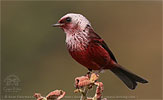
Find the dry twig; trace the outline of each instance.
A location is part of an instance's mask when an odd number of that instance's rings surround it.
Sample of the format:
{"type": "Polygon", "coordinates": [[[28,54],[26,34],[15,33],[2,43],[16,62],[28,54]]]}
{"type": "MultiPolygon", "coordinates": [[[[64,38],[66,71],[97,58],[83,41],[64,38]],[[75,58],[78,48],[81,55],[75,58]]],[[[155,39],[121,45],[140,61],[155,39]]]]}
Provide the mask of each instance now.
{"type": "MultiPolygon", "coordinates": [[[[83,76],[75,78],[75,84],[76,90],[73,91],[76,93],[81,93],[81,97],[80,100],[107,100],[106,98],[102,99],[101,96],[102,98],[102,93],[104,89],[103,87],[103,83],[101,82],[99,82],[97,81],[99,77],[99,75],[95,73],[91,73],[90,75],[88,74],[85,76],[83,76]],[[96,91],[94,97],[90,98],[87,97],[87,95],[88,91],[94,86],[96,86],[96,91]]],[[[58,100],[62,99],[65,95],[66,93],[62,90],[56,90],[51,92],[45,97],[41,96],[41,94],[39,93],[35,93],[34,96],[34,98],[35,96],[37,100],[58,100]]]]}

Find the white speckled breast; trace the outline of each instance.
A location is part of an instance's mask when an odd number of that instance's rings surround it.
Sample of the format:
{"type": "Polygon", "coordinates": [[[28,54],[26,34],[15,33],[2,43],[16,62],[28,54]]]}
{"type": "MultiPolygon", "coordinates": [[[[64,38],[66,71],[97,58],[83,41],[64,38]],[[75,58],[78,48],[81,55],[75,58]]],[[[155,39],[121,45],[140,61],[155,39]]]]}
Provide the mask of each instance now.
{"type": "Polygon", "coordinates": [[[66,40],[67,48],[72,51],[74,50],[81,51],[79,50],[84,50],[87,46],[89,42],[89,38],[88,40],[89,37],[87,33],[85,32],[80,32],[76,33],[72,34],[73,33],[69,34],[67,32],[66,36],[66,40]]]}

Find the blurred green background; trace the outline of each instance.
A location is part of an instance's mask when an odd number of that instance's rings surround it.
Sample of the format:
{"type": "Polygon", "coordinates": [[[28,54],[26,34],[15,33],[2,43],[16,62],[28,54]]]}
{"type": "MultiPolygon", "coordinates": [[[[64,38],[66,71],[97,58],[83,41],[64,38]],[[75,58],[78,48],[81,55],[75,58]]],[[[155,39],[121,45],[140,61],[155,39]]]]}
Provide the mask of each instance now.
{"type": "MultiPolygon", "coordinates": [[[[2,68],[1,80],[2,84],[2,88],[6,85],[4,79],[9,75],[15,74],[20,80],[19,86],[22,90],[15,93],[11,92],[6,92],[2,89],[2,96],[7,95],[33,96],[34,92],[39,92],[44,95],[53,90],[58,89],[63,89],[66,93],[67,96],[79,96],[79,94],[73,94],[74,86],[74,78],[83,75],[87,72],[87,69],[73,60],[66,50],[65,41],[65,34],[61,29],[50,26],[55,23],[64,15],[71,12],[82,14],[88,18],[96,32],[102,37],[111,49],[120,64],[131,71],[143,77],[149,81],[149,84],[141,85],[140,83],[135,90],[131,91],[112,73],[108,71],[100,75],[100,79],[104,84],[104,96],[113,96],[108,100],[116,100],[114,96],[133,96],[137,99],[162,99],[162,34],[162,14],[161,1],[89,1],[19,1],[1,1],[1,26],[2,58],[1,62],[2,68]]],[[[29,100],[26,97],[25,100],[29,100]]]]}

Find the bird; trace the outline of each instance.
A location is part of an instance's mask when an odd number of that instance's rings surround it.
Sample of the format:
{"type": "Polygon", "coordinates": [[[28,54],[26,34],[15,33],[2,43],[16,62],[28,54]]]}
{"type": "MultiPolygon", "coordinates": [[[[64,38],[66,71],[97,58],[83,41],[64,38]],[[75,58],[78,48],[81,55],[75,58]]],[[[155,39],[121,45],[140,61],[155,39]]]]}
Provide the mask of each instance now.
{"type": "Polygon", "coordinates": [[[62,29],[65,32],[66,36],[66,40],[65,40],[67,48],[69,53],[72,57],[74,59],[80,64],[86,67],[90,72],[92,71],[96,71],[109,70],[112,72],[123,81],[123,82],[129,89],[134,90],[136,87],[138,82],[139,83],[148,83],[148,81],[133,73],[121,66],[117,61],[115,57],[107,45],[104,41],[94,30],[87,18],[82,15],[83,14],[72,13],[68,13],[59,19],[57,23],[52,25],[54,27],[58,27],[62,29]]]}

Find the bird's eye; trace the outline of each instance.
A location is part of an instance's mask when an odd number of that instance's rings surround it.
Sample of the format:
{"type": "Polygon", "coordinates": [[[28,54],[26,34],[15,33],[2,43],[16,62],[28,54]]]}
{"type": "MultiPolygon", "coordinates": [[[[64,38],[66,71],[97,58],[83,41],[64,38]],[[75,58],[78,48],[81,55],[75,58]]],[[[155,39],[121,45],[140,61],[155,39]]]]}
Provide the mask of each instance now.
{"type": "Polygon", "coordinates": [[[67,17],[66,20],[66,22],[71,22],[71,18],[69,17],[67,17]]]}

